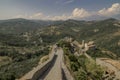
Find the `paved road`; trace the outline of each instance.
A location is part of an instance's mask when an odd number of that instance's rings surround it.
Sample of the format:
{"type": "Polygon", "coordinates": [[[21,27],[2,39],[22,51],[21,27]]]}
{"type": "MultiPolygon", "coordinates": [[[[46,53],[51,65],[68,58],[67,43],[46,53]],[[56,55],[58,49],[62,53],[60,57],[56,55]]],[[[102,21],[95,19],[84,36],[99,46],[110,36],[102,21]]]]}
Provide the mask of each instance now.
{"type": "Polygon", "coordinates": [[[63,58],[62,60],[63,56],[63,50],[61,49],[57,49],[56,53],[54,54],[58,56],[57,57],[53,66],[51,66],[51,67],[46,73],[44,76],[44,78],[38,80],[62,80],[62,76],[61,71],[62,73],[62,64],[63,58]]]}

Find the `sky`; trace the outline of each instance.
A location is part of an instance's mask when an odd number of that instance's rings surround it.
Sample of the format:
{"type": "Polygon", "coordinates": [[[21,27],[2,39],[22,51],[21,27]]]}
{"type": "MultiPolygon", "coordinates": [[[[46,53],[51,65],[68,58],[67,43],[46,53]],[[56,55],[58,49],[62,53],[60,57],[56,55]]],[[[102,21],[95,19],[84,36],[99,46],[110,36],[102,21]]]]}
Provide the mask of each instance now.
{"type": "Polygon", "coordinates": [[[72,19],[83,20],[98,19],[111,18],[115,18],[120,19],[120,0],[0,0],[0,20],[6,19],[19,18],[33,19],[48,20],[63,20],[72,19]]]}

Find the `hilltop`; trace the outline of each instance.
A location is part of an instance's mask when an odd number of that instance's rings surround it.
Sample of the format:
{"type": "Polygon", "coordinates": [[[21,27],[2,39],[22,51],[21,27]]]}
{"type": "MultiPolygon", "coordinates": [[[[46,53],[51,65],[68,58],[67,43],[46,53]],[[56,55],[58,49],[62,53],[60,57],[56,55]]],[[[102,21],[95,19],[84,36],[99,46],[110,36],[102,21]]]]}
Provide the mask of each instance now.
{"type": "Polygon", "coordinates": [[[81,43],[83,39],[87,44],[90,41],[94,41],[97,48],[98,48],[97,53],[98,53],[100,54],[94,54],[97,52],[93,50],[88,53],[88,54],[93,57],[101,58],[106,57],[113,58],[115,57],[111,57],[111,54],[117,55],[116,60],[119,60],[120,58],[120,21],[112,18],[109,18],[111,19],[92,21],[86,21],[72,20],[72,19],[64,21],[49,21],[33,20],[21,19],[17,19],[1,20],[0,23],[0,49],[1,61],[4,61],[4,63],[0,62],[1,63],[0,68],[0,78],[3,79],[14,77],[19,78],[29,71],[35,66],[38,64],[40,58],[45,55],[48,55],[51,45],[55,44],[57,42],[66,37],[71,37],[81,43]],[[100,53],[101,52],[105,52],[105,55],[100,53]],[[18,70],[17,72],[15,71],[18,70]],[[27,68],[26,66],[27,64],[27,68]]]}
{"type": "Polygon", "coordinates": [[[85,40],[86,42],[91,41],[95,41],[96,45],[106,50],[108,50],[118,55],[119,56],[120,56],[119,51],[120,53],[119,47],[120,49],[120,21],[115,19],[110,18],[110,19],[103,20],[99,21],[84,21],[70,20],[62,21],[64,22],[55,25],[51,25],[45,28],[40,29],[34,32],[34,37],[36,34],[36,38],[38,34],[42,36],[43,36],[43,42],[44,40],[44,39],[49,41],[49,42],[53,42],[58,40],[67,36],[70,37],[75,38],[75,39],[80,41],[85,40]]]}

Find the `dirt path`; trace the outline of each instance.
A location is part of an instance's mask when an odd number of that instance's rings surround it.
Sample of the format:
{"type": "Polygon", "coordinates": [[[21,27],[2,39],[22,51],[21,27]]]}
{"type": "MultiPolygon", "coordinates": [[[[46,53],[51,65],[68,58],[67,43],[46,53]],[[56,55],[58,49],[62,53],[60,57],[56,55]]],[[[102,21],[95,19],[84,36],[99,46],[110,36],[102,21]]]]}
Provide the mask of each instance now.
{"type": "Polygon", "coordinates": [[[105,60],[101,58],[97,58],[96,61],[97,64],[102,66],[105,67],[106,67],[110,70],[115,71],[116,79],[114,80],[119,79],[120,79],[120,70],[119,70],[113,65],[108,62],[104,61],[105,60]]]}

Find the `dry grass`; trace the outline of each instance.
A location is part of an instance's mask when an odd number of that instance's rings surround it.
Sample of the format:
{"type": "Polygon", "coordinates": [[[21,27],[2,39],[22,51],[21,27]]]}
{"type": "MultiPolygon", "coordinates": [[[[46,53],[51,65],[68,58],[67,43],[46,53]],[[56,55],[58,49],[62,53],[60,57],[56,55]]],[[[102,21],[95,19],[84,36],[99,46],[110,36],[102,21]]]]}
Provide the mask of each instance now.
{"type": "MultiPolygon", "coordinates": [[[[120,27],[120,24],[116,24],[118,23],[114,24],[115,26],[120,27]]],[[[120,23],[120,22],[119,21],[119,23],[120,23]]]]}
{"type": "Polygon", "coordinates": [[[120,69],[120,61],[115,60],[107,58],[103,58],[102,60],[112,65],[118,69],[119,71],[120,69]]]}
{"type": "Polygon", "coordinates": [[[120,30],[119,30],[112,35],[114,36],[120,36],[120,30]]]}
{"type": "Polygon", "coordinates": [[[118,46],[120,46],[120,40],[118,43],[118,46]]]}
{"type": "Polygon", "coordinates": [[[40,62],[43,63],[49,59],[49,56],[47,55],[43,57],[40,59],[40,62]]]}
{"type": "Polygon", "coordinates": [[[10,58],[6,56],[0,56],[0,62],[8,60],[10,60],[10,58]]]}
{"type": "Polygon", "coordinates": [[[10,58],[6,56],[0,56],[0,66],[7,64],[11,61],[11,58],[10,58]]]}

